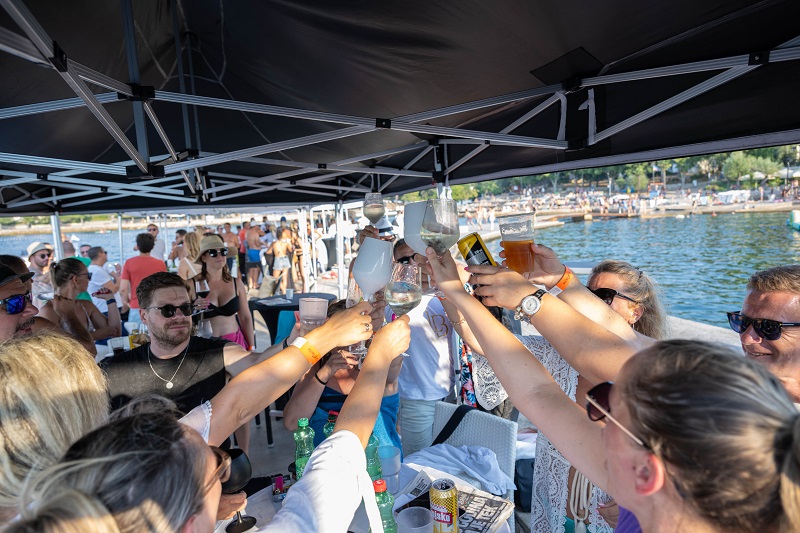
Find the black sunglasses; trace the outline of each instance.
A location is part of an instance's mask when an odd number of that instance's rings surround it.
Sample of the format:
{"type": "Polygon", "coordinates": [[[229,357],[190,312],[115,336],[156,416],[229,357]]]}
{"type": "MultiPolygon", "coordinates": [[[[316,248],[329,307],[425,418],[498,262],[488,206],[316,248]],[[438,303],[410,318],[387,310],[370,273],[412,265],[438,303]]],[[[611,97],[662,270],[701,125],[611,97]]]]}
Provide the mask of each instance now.
{"type": "Polygon", "coordinates": [[[211,257],[216,257],[217,255],[221,255],[224,257],[228,255],[228,250],[227,248],[224,248],[220,249],[211,249],[204,252],[204,254],[206,254],[210,256],[211,257]]]}
{"type": "Polygon", "coordinates": [[[610,403],[609,398],[610,392],[613,386],[613,382],[605,382],[597,385],[591,389],[586,393],[587,401],[586,408],[589,419],[593,421],[599,421],[606,418],[617,426],[635,442],[646,449],[650,449],[641,439],[637,437],[610,414],[610,403]]]}
{"type": "Polygon", "coordinates": [[[730,327],[738,334],[743,334],[752,325],[756,334],[767,340],[774,341],[781,337],[783,327],[800,327],[800,323],[794,322],[785,323],[768,319],[755,319],[748,317],[740,312],[728,312],[727,314],[730,327]]]}
{"type": "MultiPolygon", "coordinates": [[[[415,258],[418,254],[417,253],[413,253],[413,254],[399,258],[398,258],[396,262],[402,264],[408,264],[413,260],[417,261],[415,259],[415,258]]],[[[416,262],[419,263],[419,261],[416,262]]]]}
{"type": "Polygon", "coordinates": [[[148,307],[144,309],[155,309],[160,310],[161,314],[164,318],[170,318],[175,315],[177,310],[180,310],[182,315],[187,317],[192,316],[193,311],[194,307],[192,303],[186,303],[179,306],[175,306],[171,304],[166,304],[162,306],[158,307],[148,307]]]}
{"type": "Polygon", "coordinates": [[[0,306],[4,306],[5,312],[9,315],[14,315],[22,313],[26,308],[27,304],[32,302],[32,296],[30,292],[23,295],[14,295],[0,301],[0,306]]]}
{"type": "Polygon", "coordinates": [[[614,298],[618,297],[634,303],[638,304],[641,303],[629,297],[622,294],[615,290],[608,288],[599,288],[595,289],[591,289],[589,290],[608,305],[612,305],[614,298]]]}

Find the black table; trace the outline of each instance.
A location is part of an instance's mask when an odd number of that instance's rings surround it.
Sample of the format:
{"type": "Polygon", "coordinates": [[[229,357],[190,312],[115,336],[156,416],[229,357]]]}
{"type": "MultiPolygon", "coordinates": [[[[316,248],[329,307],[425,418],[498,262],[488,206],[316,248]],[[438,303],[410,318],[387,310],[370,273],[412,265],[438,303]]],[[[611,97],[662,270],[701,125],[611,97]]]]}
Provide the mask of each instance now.
{"type": "MultiPolygon", "coordinates": [[[[251,312],[258,311],[261,315],[269,331],[271,342],[275,342],[277,333],[278,319],[281,311],[295,311],[299,310],[299,302],[301,298],[322,298],[331,301],[336,299],[336,296],[328,293],[295,293],[292,299],[291,303],[286,303],[275,305],[266,305],[259,303],[259,300],[269,300],[286,299],[283,295],[266,298],[252,298],[248,301],[251,312]]],[[[267,347],[258,347],[262,351],[267,347]]]]}

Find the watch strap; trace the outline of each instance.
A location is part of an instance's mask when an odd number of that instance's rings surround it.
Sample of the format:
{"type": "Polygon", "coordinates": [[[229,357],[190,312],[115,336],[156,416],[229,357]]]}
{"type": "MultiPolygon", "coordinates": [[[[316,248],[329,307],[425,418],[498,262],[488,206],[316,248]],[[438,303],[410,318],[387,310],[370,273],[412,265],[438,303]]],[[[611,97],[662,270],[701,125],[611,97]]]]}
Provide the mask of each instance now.
{"type": "Polygon", "coordinates": [[[523,307],[522,302],[527,298],[532,296],[536,298],[541,302],[541,300],[544,294],[547,294],[548,291],[541,289],[537,289],[537,291],[523,298],[519,305],[516,307],[515,312],[514,319],[519,320],[527,319],[532,315],[529,315],[523,311],[523,307]]]}

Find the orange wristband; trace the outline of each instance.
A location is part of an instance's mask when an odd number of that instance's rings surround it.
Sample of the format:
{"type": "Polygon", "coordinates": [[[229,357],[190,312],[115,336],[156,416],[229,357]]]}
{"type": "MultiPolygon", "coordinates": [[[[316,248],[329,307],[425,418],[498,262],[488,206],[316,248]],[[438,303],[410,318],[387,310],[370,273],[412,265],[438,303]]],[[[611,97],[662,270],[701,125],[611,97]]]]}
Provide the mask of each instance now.
{"type": "Polygon", "coordinates": [[[302,337],[297,337],[290,345],[298,348],[309,363],[309,364],[314,365],[322,356],[318,350],[312,344],[302,337]]]}
{"type": "Polygon", "coordinates": [[[551,295],[556,296],[566,289],[572,281],[574,277],[573,273],[569,267],[565,266],[565,271],[558,283],[548,291],[551,295]]]}

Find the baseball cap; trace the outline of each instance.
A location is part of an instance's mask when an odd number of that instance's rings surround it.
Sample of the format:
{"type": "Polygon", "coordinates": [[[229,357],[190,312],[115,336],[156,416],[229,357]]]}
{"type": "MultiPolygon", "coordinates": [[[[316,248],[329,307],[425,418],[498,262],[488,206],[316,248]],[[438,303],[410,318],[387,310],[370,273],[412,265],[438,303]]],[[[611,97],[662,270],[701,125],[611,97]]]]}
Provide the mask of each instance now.
{"type": "Polygon", "coordinates": [[[30,257],[36,253],[43,250],[53,251],[53,247],[51,245],[37,241],[30,244],[27,248],[28,257],[30,257]]]}
{"type": "Polygon", "coordinates": [[[280,219],[280,222],[286,222],[287,220],[288,219],[284,216],[283,215],[280,219]]]}
{"type": "Polygon", "coordinates": [[[15,280],[19,278],[22,282],[26,282],[34,276],[34,272],[27,272],[22,274],[18,274],[12,269],[8,266],[0,262],[0,287],[15,280]]]}

